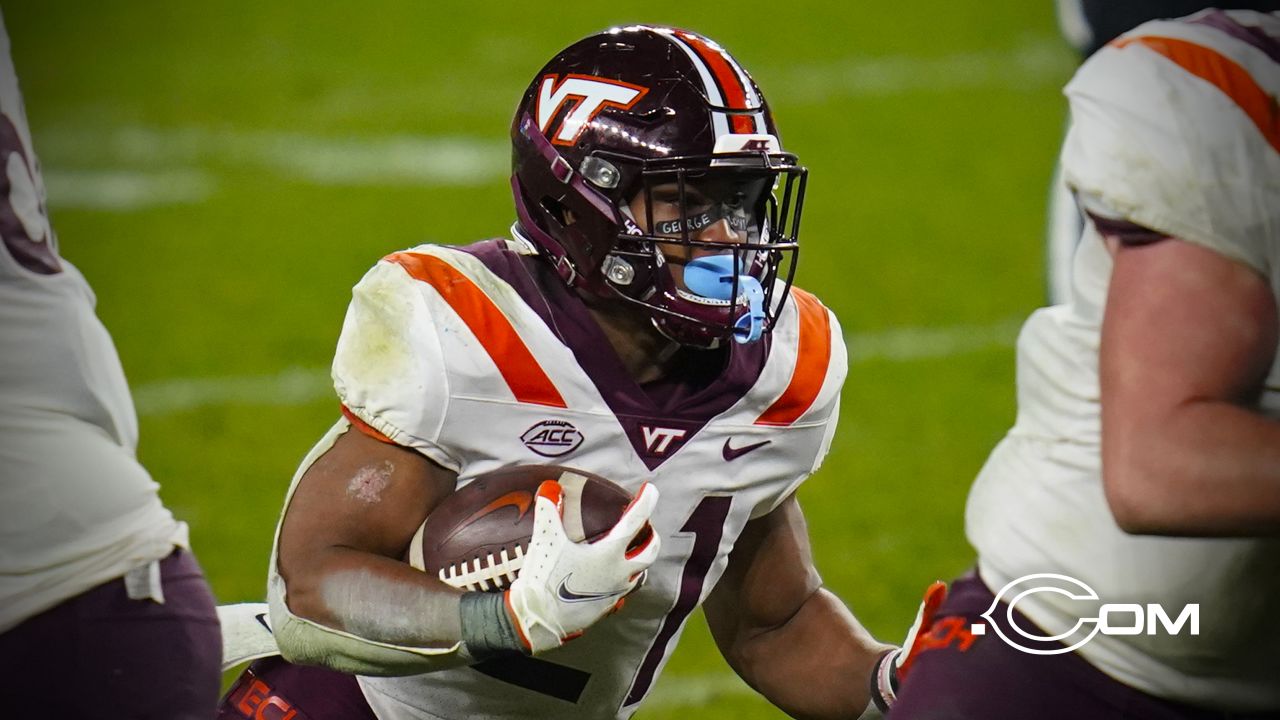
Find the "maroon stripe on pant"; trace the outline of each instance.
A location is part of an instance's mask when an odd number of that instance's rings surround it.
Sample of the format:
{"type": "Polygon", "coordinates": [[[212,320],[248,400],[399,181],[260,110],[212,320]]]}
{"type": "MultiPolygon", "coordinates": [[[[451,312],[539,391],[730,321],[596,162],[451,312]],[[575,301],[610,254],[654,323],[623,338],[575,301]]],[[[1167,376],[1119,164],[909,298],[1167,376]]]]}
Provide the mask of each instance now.
{"type": "Polygon", "coordinates": [[[31,618],[0,636],[0,717],[112,720],[208,720],[216,706],[220,681],[221,635],[213,597],[194,555],[179,548],[160,563],[164,603],[129,598],[122,578],[109,581],[31,618]]]}
{"type": "MultiPolygon", "coordinates": [[[[982,614],[993,605],[994,595],[973,573],[955,581],[923,646],[928,648],[919,653],[888,717],[892,720],[1278,720],[1280,713],[1241,715],[1196,708],[1151,696],[1107,676],[1075,653],[1040,655],[1027,653],[1008,645],[997,633],[972,634],[973,624],[989,624],[982,614]]],[[[1023,615],[1014,610],[1015,622],[1033,635],[1048,636],[1023,615]]],[[[1012,629],[1005,626],[1007,606],[1002,602],[990,618],[999,622],[1006,635],[1013,636],[1012,629]]]]}

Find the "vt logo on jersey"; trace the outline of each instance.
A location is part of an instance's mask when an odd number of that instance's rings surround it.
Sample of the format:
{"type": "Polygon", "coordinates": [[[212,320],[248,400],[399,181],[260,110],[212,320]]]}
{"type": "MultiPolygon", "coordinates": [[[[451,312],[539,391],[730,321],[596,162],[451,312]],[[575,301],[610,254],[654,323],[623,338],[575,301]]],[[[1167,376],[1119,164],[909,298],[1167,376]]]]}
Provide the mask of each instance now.
{"type": "Polygon", "coordinates": [[[676,419],[660,419],[649,417],[619,416],[622,427],[636,455],[646,466],[649,470],[653,470],[663,463],[677,454],[703,427],[703,423],[687,422],[676,419]]]}
{"type": "Polygon", "coordinates": [[[572,145],[589,122],[606,107],[629,109],[648,92],[648,88],[623,82],[588,75],[568,74],[557,82],[557,75],[551,74],[544,77],[541,82],[536,105],[536,119],[539,127],[556,145],[572,145]],[[550,126],[566,101],[573,105],[553,133],[550,126]]]}
{"type": "Polygon", "coordinates": [[[522,434],[521,441],[532,451],[545,457],[557,457],[565,455],[571,452],[581,445],[583,438],[582,434],[570,423],[558,420],[544,420],[531,427],[522,434]]]}
{"type": "Polygon", "coordinates": [[[682,440],[688,432],[682,429],[642,426],[642,430],[646,448],[651,454],[659,456],[666,455],[672,448],[672,442],[682,440]]]}

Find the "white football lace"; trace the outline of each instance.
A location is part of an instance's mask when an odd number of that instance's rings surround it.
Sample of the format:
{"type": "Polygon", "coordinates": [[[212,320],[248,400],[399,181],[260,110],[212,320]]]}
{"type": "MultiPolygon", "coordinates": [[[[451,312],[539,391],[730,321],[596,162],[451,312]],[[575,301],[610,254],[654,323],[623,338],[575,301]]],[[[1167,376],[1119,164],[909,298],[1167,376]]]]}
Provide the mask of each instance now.
{"type": "Polygon", "coordinates": [[[515,580],[524,561],[524,549],[522,545],[515,545],[513,554],[509,555],[506,548],[502,549],[497,558],[491,553],[482,558],[478,557],[472,560],[469,568],[467,561],[449,565],[438,572],[440,580],[453,587],[471,591],[502,591],[515,580]]]}

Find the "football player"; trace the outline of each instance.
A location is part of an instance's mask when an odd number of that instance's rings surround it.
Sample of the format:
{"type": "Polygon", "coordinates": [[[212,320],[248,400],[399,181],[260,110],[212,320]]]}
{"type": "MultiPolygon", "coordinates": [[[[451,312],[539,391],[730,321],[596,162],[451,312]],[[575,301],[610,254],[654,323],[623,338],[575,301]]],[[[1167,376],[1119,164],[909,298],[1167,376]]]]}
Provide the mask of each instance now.
{"type": "Polygon", "coordinates": [[[44,190],[9,49],[7,30],[0,16],[0,147],[4,161],[0,189],[0,674],[0,713],[7,717],[206,719],[218,702],[220,635],[211,592],[187,543],[187,528],[160,503],[157,485],[136,459],[137,419],[115,346],[94,311],[95,296],[79,271],[61,256],[46,213],[44,190]]]}
{"type": "Polygon", "coordinates": [[[1280,322],[1280,114],[1280,12],[1206,10],[1186,18],[1145,23],[1099,50],[1065,87],[1073,116],[1063,155],[1065,175],[1089,221],[1077,254],[1070,303],[1036,311],[1023,327],[1017,349],[1019,411],[1015,425],[990,456],[968,497],[967,534],[980,555],[976,573],[957,581],[925,640],[893,713],[893,718],[1280,718],[1280,676],[1269,656],[1280,641],[1280,539],[1280,322]]]}
{"type": "MultiPolygon", "coordinates": [[[[694,609],[703,607],[713,636],[731,666],[753,687],[789,714],[813,718],[877,715],[869,698],[874,667],[894,668],[892,647],[875,641],[821,581],[814,567],[796,489],[823,462],[834,432],[847,359],[838,322],[816,297],[792,285],[806,172],[784,149],[761,91],[733,57],[707,37],[671,27],[631,26],[592,35],[560,52],[533,79],[513,118],[513,191],[517,219],[509,238],[456,247],[425,245],[386,256],[356,285],[332,369],[344,416],[306,458],[288,494],[269,570],[270,620],[284,657],[254,663],[224,700],[222,718],[252,717],[267,705],[311,718],[630,717],[649,693],[694,609]],[[433,506],[478,475],[504,466],[549,462],[601,474],[637,495],[614,532],[625,540],[647,521],[655,531],[649,544],[624,554],[625,543],[532,543],[528,552],[550,560],[522,574],[505,593],[463,593],[401,562],[405,547],[433,506]],[[591,582],[571,595],[554,592],[570,577],[591,582]]],[[[554,505],[539,498],[535,523],[557,527],[554,505]]]]}

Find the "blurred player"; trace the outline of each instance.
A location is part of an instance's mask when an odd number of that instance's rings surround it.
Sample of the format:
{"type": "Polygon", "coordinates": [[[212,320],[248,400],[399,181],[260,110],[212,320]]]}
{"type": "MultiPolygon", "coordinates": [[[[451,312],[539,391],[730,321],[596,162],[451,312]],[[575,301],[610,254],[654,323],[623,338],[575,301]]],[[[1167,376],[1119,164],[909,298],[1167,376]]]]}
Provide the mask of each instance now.
{"type": "Polygon", "coordinates": [[[1099,50],[1066,87],[1073,117],[1062,158],[1065,175],[1088,218],[1068,304],[1039,310],[1025,324],[1018,343],[1018,416],[1015,426],[993,452],[971,491],[967,511],[967,534],[979,553],[977,574],[958,580],[922,645],[892,716],[896,720],[919,718],[1280,718],[1280,677],[1272,657],[1280,641],[1280,440],[1280,360],[1277,356],[1280,268],[1280,13],[1208,10],[1183,19],[1146,23],[1099,50]]]}
{"type": "Polygon", "coordinates": [[[220,637],[212,595],[187,544],[187,528],[160,503],[157,485],[136,459],[137,420],[117,354],[108,333],[94,313],[95,296],[81,274],[60,255],[46,214],[43,182],[32,144],[3,21],[0,17],[0,143],[5,173],[0,182],[0,473],[0,715],[10,717],[89,718],[208,718],[218,702],[220,637]]]}
{"type": "MultiPolygon", "coordinates": [[[[536,75],[518,108],[512,130],[516,212],[511,238],[454,248],[425,245],[383,258],[356,287],[332,368],[345,416],[306,458],[288,497],[269,574],[270,618],[285,657],[358,675],[264,659],[250,668],[224,700],[221,718],[252,717],[269,703],[310,718],[630,717],[649,693],[693,610],[700,606],[728,663],[771,702],[800,717],[859,717],[868,707],[872,670],[892,649],[874,641],[818,579],[795,490],[821,463],[831,443],[847,361],[838,323],[815,297],[790,284],[806,173],[783,148],[761,92],[733,58],[711,40],[683,30],[636,26],[590,36],[560,53],[536,75]],[[508,465],[550,462],[599,473],[638,494],[616,531],[628,534],[648,520],[656,531],[652,542],[628,557],[599,544],[530,548],[554,558],[551,573],[523,573],[505,594],[459,592],[399,561],[413,534],[433,505],[476,475],[508,465]],[[541,443],[538,428],[556,428],[557,444],[541,443]],[[566,596],[569,577],[596,581],[566,596]]],[[[537,523],[559,523],[552,505],[539,500],[537,523]]]]}
{"type": "Polygon", "coordinates": [[[1064,36],[1085,60],[1121,34],[1145,22],[1157,19],[1179,18],[1210,7],[1221,9],[1252,9],[1262,11],[1280,10],[1280,3],[1276,0],[1225,0],[1212,4],[1203,0],[1127,0],[1121,3],[1110,0],[1055,0],[1059,24],[1064,36]]]}
{"type": "MultiPolygon", "coordinates": [[[[1085,60],[1122,33],[1150,20],[1181,17],[1209,7],[1269,11],[1280,10],[1280,0],[1255,0],[1211,2],[1207,0],[1127,0],[1121,3],[1114,0],[1056,0],[1059,26],[1064,36],[1085,60]]],[[[1051,188],[1046,238],[1047,293],[1050,305],[1068,301],[1072,259],[1083,230],[1084,219],[1076,205],[1073,194],[1063,181],[1060,165],[1056,168],[1051,188]]]]}

